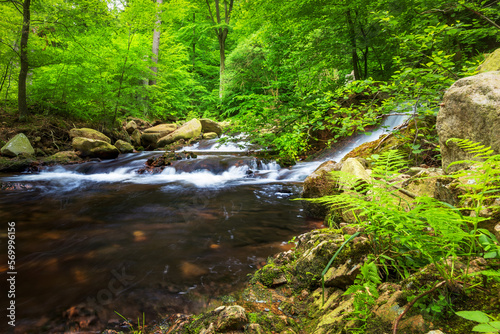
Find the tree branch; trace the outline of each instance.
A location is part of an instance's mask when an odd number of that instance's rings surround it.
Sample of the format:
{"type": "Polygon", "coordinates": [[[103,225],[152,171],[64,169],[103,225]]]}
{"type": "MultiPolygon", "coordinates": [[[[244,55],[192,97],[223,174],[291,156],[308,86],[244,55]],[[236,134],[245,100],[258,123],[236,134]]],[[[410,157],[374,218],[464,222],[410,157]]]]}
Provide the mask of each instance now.
{"type": "Polygon", "coordinates": [[[18,51],[16,51],[16,49],[10,45],[4,42],[2,42],[4,41],[0,39],[0,43],[1,43],[7,46],[15,53],[20,57],[20,55],[18,51]]]}
{"type": "Polygon", "coordinates": [[[22,6],[23,8],[23,3],[19,1],[13,0],[0,0],[0,3],[5,2],[12,3],[18,12],[22,15],[23,15],[22,6]]]}
{"type": "Polygon", "coordinates": [[[399,322],[403,317],[411,308],[416,302],[419,299],[431,293],[446,283],[446,281],[442,281],[434,286],[433,288],[421,294],[415,298],[408,304],[403,312],[399,315],[394,324],[393,329],[393,334],[397,334],[397,329],[399,322]]]}
{"type": "Polygon", "coordinates": [[[462,5],[464,8],[474,13],[482,18],[498,29],[500,29],[500,25],[496,24],[494,21],[487,17],[483,14],[475,10],[464,5],[462,5]]]}

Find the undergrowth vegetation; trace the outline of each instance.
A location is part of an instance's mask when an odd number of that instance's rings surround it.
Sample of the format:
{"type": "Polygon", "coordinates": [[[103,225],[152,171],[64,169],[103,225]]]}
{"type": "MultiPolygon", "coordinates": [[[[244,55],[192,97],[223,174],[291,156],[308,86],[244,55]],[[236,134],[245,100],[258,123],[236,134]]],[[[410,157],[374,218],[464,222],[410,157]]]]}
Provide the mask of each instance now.
{"type": "MultiPolygon", "coordinates": [[[[472,295],[476,289],[487,290],[486,281],[500,282],[500,276],[497,271],[500,266],[500,243],[492,232],[479,226],[492,217],[484,214],[485,210],[499,210],[495,202],[500,194],[499,155],[493,155],[491,149],[467,140],[452,140],[471,155],[471,160],[458,161],[459,164],[470,164],[469,168],[447,176],[460,181],[462,205],[456,207],[428,196],[412,196],[402,190],[400,174],[406,167],[404,156],[398,151],[390,150],[371,158],[372,169],[371,182],[361,182],[353,176],[343,172],[334,172],[333,177],[343,191],[339,194],[312,200],[331,206],[331,211],[338,212],[330,217],[349,216],[356,227],[364,229],[364,234],[369,240],[372,250],[354,284],[345,293],[354,295],[354,305],[357,324],[356,333],[362,333],[371,315],[369,305],[377,298],[376,287],[381,281],[393,281],[410,280],[412,276],[425,269],[434,273],[426,286],[422,286],[408,296],[410,302],[432,317],[445,318],[452,316],[459,305],[453,303],[452,295],[472,295]],[[479,259],[487,260],[487,269],[481,271],[472,266],[479,259]],[[425,296],[437,290],[442,293],[425,301],[425,296]]],[[[499,314],[490,314],[493,320],[499,314]]],[[[335,221],[330,220],[331,225],[336,225],[335,221]]]]}

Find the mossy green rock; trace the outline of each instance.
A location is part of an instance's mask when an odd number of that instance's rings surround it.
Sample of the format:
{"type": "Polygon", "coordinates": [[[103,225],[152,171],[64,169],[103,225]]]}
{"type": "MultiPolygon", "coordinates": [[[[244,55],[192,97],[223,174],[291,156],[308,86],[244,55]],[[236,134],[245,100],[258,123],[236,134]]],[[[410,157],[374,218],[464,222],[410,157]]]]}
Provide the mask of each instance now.
{"type": "Polygon", "coordinates": [[[221,135],[223,130],[221,125],[219,123],[209,119],[200,119],[200,122],[202,126],[202,129],[203,133],[207,133],[214,132],[219,136],[221,135]]]}
{"type": "Polygon", "coordinates": [[[113,159],[117,157],[121,152],[114,146],[104,141],[86,138],[81,137],[73,138],[72,144],[74,149],[80,152],[80,156],[87,157],[105,159],[113,159]]]}
{"type": "Polygon", "coordinates": [[[5,156],[12,157],[16,157],[20,155],[33,155],[35,152],[31,145],[29,140],[23,133],[19,133],[7,142],[1,149],[1,154],[5,156]]]}
{"type": "Polygon", "coordinates": [[[243,307],[236,305],[228,306],[223,309],[220,313],[217,320],[217,331],[225,332],[225,331],[242,329],[248,322],[248,320],[245,309],[243,307]]]}
{"type": "Polygon", "coordinates": [[[201,122],[197,119],[192,119],[173,132],[159,139],[157,143],[157,147],[164,147],[164,146],[182,139],[187,140],[201,136],[202,129],[201,122]]]}
{"type": "Polygon", "coordinates": [[[213,132],[207,132],[209,133],[204,133],[203,135],[203,139],[216,139],[218,137],[217,133],[213,132]]]}
{"type": "Polygon", "coordinates": [[[500,71],[500,47],[487,57],[483,64],[482,63],[478,69],[479,73],[481,73],[493,71],[500,71]]]}
{"type": "Polygon", "coordinates": [[[140,146],[141,144],[141,134],[140,130],[136,129],[135,129],[130,136],[132,144],[136,146],[140,146]]]}
{"type": "Polygon", "coordinates": [[[97,140],[103,141],[108,143],[111,144],[111,139],[107,136],[100,132],[96,130],[88,128],[83,128],[77,129],[75,128],[70,130],[69,134],[71,138],[74,138],[79,137],[97,140]]]}
{"type": "Polygon", "coordinates": [[[43,159],[43,161],[50,164],[54,163],[58,163],[63,164],[74,162],[78,162],[82,160],[81,158],[76,152],[72,151],[61,151],[43,159]]]}
{"type": "Polygon", "coordinates": [[[176,130],[177,129],[177,125],[175,124],[161,124],[144,130],[145,133],[159,133],[163,136],[176,130]]]}
{"type": "MultiPolygon", "coordinates": [[[[302,194],[302,198],[317,198],[331,195],[338,194],[339,190],[337,186],[337,180],[332,176],[330,172],[340,170],[341,165],[333,161],[327,161],[319,166],[316,170],[305,179],[302,194]]],[[[303,201],[304,210],[307,215],[314,218],[323,219],[328,214],[329,209],[327,205],[318,203],[314,203],[307,201],[303,201]]]]}
{"type": "Polygon", "coordinates": [[[132,153],[134,148],[133,147],[130,143],[127,142],[122,140],[119,140],[115,142],[115,147],[122,153],[132,153]]]}

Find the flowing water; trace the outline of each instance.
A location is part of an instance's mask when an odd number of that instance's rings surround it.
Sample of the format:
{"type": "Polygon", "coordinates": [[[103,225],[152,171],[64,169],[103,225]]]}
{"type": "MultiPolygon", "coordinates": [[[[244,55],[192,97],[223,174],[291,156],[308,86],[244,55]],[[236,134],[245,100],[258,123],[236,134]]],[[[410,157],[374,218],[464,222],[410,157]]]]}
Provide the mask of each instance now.
{"type": "MultiPolygon", "coordinates": [[[[7,273],[6,260],[7,222],[16,222],[16,323],[23,328],[36,328],[52,317],[63,317],[70,321],[76,314],[97,312],[101,324],[118,317],[114,311],[133,318],[145,313],[148,320],[163,314],[177,312],[194,312],[240,287],[251,273],[263,264],[268,257],[291,246],[286,242],[294,236],[319,226],[320,222],[309,220],[303,215],[300,201],[289,200],[300,196],[301,183],[322,161],[300,163],[293,167],[282,169],[274,162],[265,163],[245,154],[244,143],[220,146],[210,141],[185,149],[197,152],[198,158],[178,161],[159,174],[137,174],[149,157],[158,156],[162,152],[149,152],[121,155],[118,159],[102,162],[89,162],[77,165],[52,167],[35,174],[0,175],[0,182],[23,183],[23,189],[0,192],[0,219],[4,231],[0,231],[2,260],[0,272],[7,273]]],[[[340,148],[330,159],[338,161],[354,147],[377,138],[385,131],[402,122],[403,117],[389,117],[381,128],[370,135],[361,135],[350,141],[348,147],[340,148]]],[[[1,286],[3,291],[6,280],[2,279],[1,286]]],[[[4,297],[2,307],[8,307],[4,297]]]]}

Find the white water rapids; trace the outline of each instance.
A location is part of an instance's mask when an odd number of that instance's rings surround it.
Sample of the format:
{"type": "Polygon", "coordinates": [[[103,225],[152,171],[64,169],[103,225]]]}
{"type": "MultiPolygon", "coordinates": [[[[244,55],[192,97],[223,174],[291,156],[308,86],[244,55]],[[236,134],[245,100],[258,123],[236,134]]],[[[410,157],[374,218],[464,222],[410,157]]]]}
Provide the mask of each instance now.
{"type": "Polygon", "coordinates": [[[144,166],[147,159],[161,152],[149,152],[125,154],[115,160],[100,162],[91,162],[80,165],[68,166],[60,166],[48,169],[36,174],[22,174],[4,179],[10,181],[46,181],[52,184],[64,186],[65,190],[77,189],[83,182],[114,183],[119,182],[141,184],[184,184],[200,188],[220,187],[247,184],[301,182],[323,162],[329,160],[339,161],[348,153],[361,144],[378,139],[381,135],[389,132],[396,126],[402,123],[409,115],[394,115],[386,118],[378,128],[369,134],[360,134],[353,137],[347,145],[339,150],[333,155],[318,161],[308,162],[300,162],[290,168],[282,168],[274,161],[266,163],[255,158],[241,155],[249,149],[249,144],[243,141],[235,143],[218,144],[216,140],[205,141],[184,148],[178,151],[189,151],[198,154],[197,158],[191,161],[177,162],[170,167],[166,167],[161,174],[139,174],[135,171],[144,166]],[[213,166],[215,160],[217,165],[213,166]]]}

